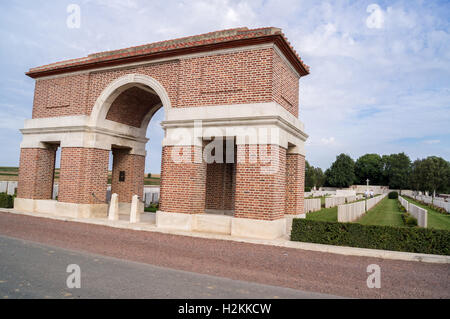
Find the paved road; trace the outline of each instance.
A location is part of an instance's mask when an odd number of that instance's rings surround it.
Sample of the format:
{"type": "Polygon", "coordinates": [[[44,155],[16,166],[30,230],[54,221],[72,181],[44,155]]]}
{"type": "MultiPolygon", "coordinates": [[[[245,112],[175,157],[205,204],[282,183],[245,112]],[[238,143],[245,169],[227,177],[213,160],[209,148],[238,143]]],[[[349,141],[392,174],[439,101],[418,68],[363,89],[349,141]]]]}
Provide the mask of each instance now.
{"type": "MultiPolygon", "coordinates": [[[[291,288],[296,290],[322,293],[348,297],[397,298],[450,298],[450,265],[388,260],[379,258],[348,256],[288,248],[165,234],[154,232],[137,231],[73,222],[68,222],[0,212],[0,235],[18,238],[71,250],[80,251],[167,268],[273,286],[291,288]],[[367,287],[367,265],[376,264],[381,268],[381,289],[367,287]]],[[[190,292],[178,288],[171,291],[182,296],[194,296],[190,292]]],[[[105,266],[104,285],[108,285],[110,277],[105,266]]],[[[205,283],[199,278],[200,286],[198,294],[204,293],[205,283]]],[[[44,268],[41,278],[48,278],[44,268]]],[[[96,280],[93,274],[87,282],[96,280]]],[[[63,273],[62,280],[66,274],[63,266],[63,273]]],[[[127,271],[118,271],[123,275],[127,271]]],[[[70,260],[63,260],[62,265],[70,260]]],[[[230,291],[230,296],[237,297],[230,291]]],[[[2,256],[0,264],[4,264],[2,256]]]]}
{"type": "Polygon", "coordinates": [[[0,236],[0,298],[177,298],[258,298],[333,298],[333,296],[317,293],[305,292],[298,290],[229,279],[166,268],[87,253],[69,250],[8,237],[0,236]],[[80,288],[69,289],[66,284],[67,278],[74,272],[66,273],[67,267],[72,264],[80,266],[80,288]]]}

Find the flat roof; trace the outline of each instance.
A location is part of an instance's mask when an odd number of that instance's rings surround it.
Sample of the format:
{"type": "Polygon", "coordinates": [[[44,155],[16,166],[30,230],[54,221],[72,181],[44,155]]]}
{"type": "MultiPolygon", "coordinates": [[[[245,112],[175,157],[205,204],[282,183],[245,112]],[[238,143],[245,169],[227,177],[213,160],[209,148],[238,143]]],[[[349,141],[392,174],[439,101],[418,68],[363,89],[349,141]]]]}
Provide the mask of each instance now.
{"type": "Polygon", "coordinates": [[[218,50],[228,48],[274,42],[301,76],[309,74],[309,67],[301,59],[282,32],[280,28],[268,27],[253,29],[243,27],[218,31],[192,36],[158,42],[127,48],[90,54],[85,57],[57,62],[33,68],[32,68],[25,74],[33,78],[71,72],[130,63],[192,53],[218,50]]]}

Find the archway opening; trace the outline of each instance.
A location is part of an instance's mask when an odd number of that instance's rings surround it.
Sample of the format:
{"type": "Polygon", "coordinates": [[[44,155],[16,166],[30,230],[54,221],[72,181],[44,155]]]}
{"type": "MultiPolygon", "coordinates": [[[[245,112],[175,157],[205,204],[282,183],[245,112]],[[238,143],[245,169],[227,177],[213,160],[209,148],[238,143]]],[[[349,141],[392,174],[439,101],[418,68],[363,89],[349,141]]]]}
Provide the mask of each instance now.
{"type": "MultiPolygon", "coordinates": [[[[117,193],[119,201],[119,212],[122,214],[129,214],[133,195],[138,195],[143,207],[159,201],[159,196],[155,196],[152,192],[147,191],[145,184],[153,184],[159,187],[159,180],[158,176],[151,176],[151,172],[146,172],[145,168],[146,156],[146,145],[147,139],[152,139],[152,133],[150,128],[150,137],[146,139],[147,126],[153,128],[154,125],[149,125],[156,112],[158,112],[158,119],[163,113],[157,111],[162,109],[162,103],[160,98],[151,87],[138,83],[132,85],[128,83],[126,88],[121,87],[117,89],[120,93],[114,92],[115,98],[110,104],[105,116],[105,120],[118,123],[123,127],[128,127],[130,136],[122,137],[115,140],[111,145],[107,199],[108,201],[113,193],[117,193]]],[[[160,145],[158,154],[152,155],[152,158],[160,157],[155,162],[161,163],[161,156],[160,145]]],[[[159,174],[160,168],[155,171],[159,174]]]]}

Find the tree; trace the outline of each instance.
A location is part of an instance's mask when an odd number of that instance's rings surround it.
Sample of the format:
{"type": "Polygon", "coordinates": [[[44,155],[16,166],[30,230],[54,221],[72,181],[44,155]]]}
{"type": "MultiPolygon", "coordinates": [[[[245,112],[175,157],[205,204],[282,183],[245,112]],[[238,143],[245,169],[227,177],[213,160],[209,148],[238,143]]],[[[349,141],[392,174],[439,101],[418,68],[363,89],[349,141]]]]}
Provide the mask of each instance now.
{"type": "Polygon", "coordinates": [[[305,187],[307,187],[312,188],[314,185],[314,174],[313,167],[307,162],[309,161],[305,161],[305,187]]]}
{"type": "Polygon", "coordinates": [[[355,180],[355,176],[354,171],[355,163],[351,157],[345,154],[341,154],[336,157],[335,162],[331,166],[325,173],[327,185],[334,187],[348,187],[353,184],[355,180]]]}
{"type": "Polygon", "coordinates": [[[375,185],[381,185],[383,181],[383,162],[381,156],[377,154],[366,154],[360,157],[359,157],[355,164],[355,168],[356,182],[360,185],[366,185],[366,179],[370,179],[370,184],[375,185]]]}
{"type": "Polygon", "coordinates": [[[423,192],[428,191],[431,193],[435,192],[447,192],[450,187],[450,163],[442,158],[434,156],[430,156],[425,159],[419,159],[415,161],[412,166],[411,181],[410,185],[414,190],[418,190],[423,192]]]}
{"type": "Polygon", "coordinates": [[[315,186],[318,188],[324,185],[325,178],[324,174],[321,168],[312,166],[306,161],[305,164],[305,187],[309,187],[311,188],[315,186]]]}
{"type": "Polygon", "coordinates": [[[409,179],[411,172],[411,160],[406,154],[402,152],[402,153],[387,155],[383,155],[382,159],[383,167],[383,179],[382,183],[388,185],[392,189],[404,189],[408,188],[409,184],[409,179]]]}
{"type": "Polygon", "coordinates": [[[317,167],[315,168],[314,169],[314,175],[315,179],[314,185],[318,188],[322,187],[324,185],[325,181],[325,175],[321,168],[317,167]]]}

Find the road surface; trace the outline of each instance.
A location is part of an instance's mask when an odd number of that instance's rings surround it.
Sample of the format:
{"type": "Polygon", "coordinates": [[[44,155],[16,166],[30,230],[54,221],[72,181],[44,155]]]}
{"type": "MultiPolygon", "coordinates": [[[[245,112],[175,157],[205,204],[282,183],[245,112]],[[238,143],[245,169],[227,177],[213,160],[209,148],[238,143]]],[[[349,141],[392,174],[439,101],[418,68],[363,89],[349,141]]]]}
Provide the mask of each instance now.
{"type": "Polygon", "coordinates": [[[64,249],[23,240],[0,236],[0,298],[160,298],[224,298],[333,298],[334,296],[308,292],[287,288],[258,284],[183,271],[123,260],[115,258],[64,249]],[[67,272],[68,265],[78,265],[80,270],[80,288],[68,287],[66,281],[74,273],[72,268],[67,272]]]}
{"type": "Polygon", "coordinates": [[[2,239],[0,266],[0,280],[5,282],[0,284],[1,293],[13,297],[25,296],[64,297],[67,292],[76,297],[107,296],[111,297],[188,298],[243,298],[280,297],[327,297],[313,293],[329,294],[338,296],[364,298],[450,298],[450,265],[390,260],[368,257],[348,256],[297,249],[220,240],[190,237],[151,232],[121,229],[104,226],[62,221],[0,212],[0,235],[22,239],[43,245],[13,243],[12,239],[2,239]],[[82,293],[75,293],[64,288],[67,264],[79,261],[82,273],[82,293]],[[372,264],[380,265],[381,272],[381,288],[368,288],[367,283],[367,267],[372,264]],[[30,292],[23,290],[28,283],[34,287],[30,292]],[[102,258],[91,254],[112,257],[116,259],[102,258]]]}

